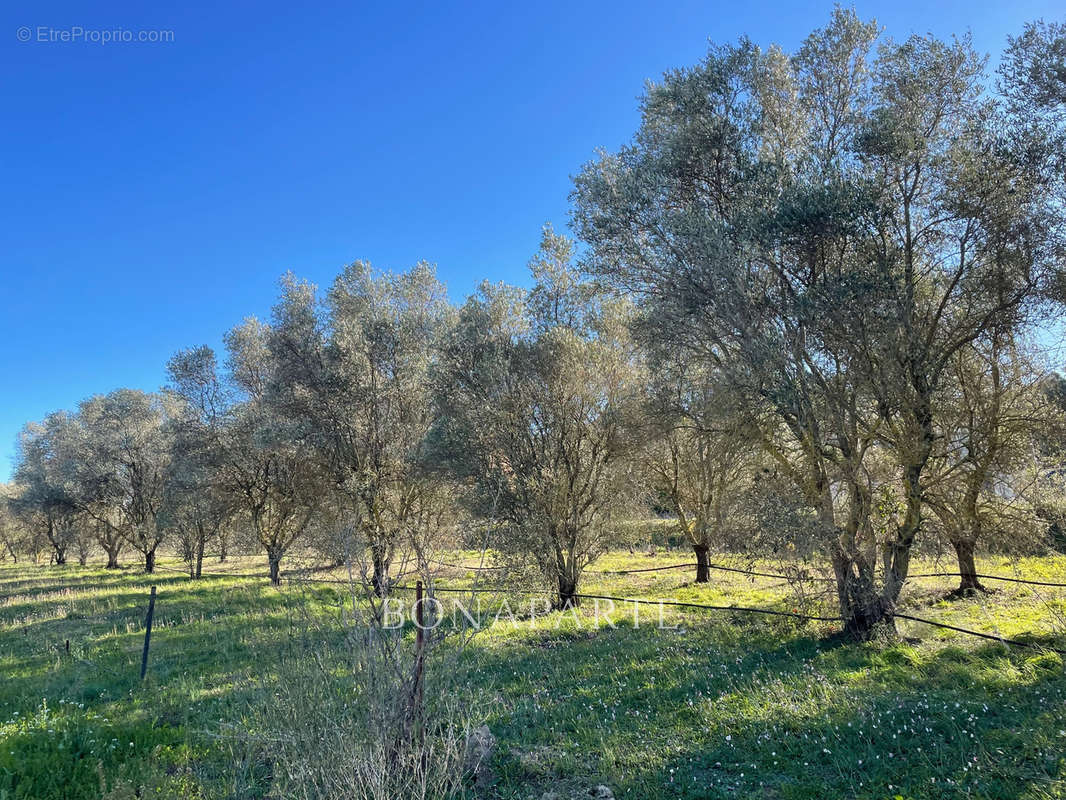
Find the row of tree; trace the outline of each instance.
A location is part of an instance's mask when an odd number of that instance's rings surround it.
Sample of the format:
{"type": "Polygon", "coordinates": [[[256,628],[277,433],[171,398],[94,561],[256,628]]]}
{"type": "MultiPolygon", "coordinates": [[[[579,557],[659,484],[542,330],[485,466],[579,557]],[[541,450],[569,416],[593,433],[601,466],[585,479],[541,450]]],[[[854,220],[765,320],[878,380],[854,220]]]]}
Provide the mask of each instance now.
{"type": "Polygon", "coordinates": [[[639,405],[647,386],[639,352],[628,330],[632,309],[583,282],[573,262],[571,242],[548,229],[533,267],[534,289],[485,285],[458,310],[430,267],[423,263],[402,274],[375,273],[363,262],[350,265],[321,297],[314,286],[287,275],[270,324],[250,318],[227,334],[225,370],[207,346],[179,352],[168,363],[169,383],[158,395],[124,389],[84,401],[74,413],[58,412],[24,428],[14,483],[7,488],[5,539],[11,557],[44,541],[59,565],[76,549],[83,561],[93,540],[106,551],[108,567],[117,567],[123,547],[136,548],[150,573],[164,539],[171,536],[197,576],[208,544],[216,543],[223,560],[234,539],[266,553],[271,580],[279,581],[282,558],[299,542],[338,563],[366,557],[375,589],[384,593],[398,552],[424,559],[426,549],[446,536],[455,544],[458,521],[472,513],[496,520],[508,532],[492,543],[537,562],[568,600],[576,589],[579,571],[612,540],[607,524],[631,507],[642,487],[632,458],[641,446],[639,405]]]}
{"type": "MultiPolygon", "coordinates": [[[[945,42],[929,35],[879,43],[879,27],[838,8],[828,26],[811,34],[793,56],[747,43],[713,49],[698,67],[669,73],[644,99],[642,124],[631,145],[588,164],[575,181],[575,227],[590,247],[589,268],[637,299],[660,340],[675,345],[715,370],[744,398],[767,450],[817,520],[849,627],[862,635],[890,617],[930,510],[954,529],[963,573],[973,582],[972,547],[983,531],[985,503],[1015,504],[1020,487],[999,485],[1017,440],[1000,427],[1040,414],[1018,398],[1021,341],[1062,298],[1066,31],[1063,25],[1034,24],[1009,45],[993,95],[980,57],[966,38],[945,42]],[[900,509],[878,526],[876,465],[885,458],[893,470],[900,509]],[[962,480],[966,488],[941,491],[945,477],[962,480]]],[[[1025,459],[1036,467],[1039,441],[1025,459]]]]}
{"type": "Polygon", "coordinates": [[[516,569],[533,570],[555,589],[559,606],[574,603],[582,571],[650,506],[668,510],[697,555],[697,581],[708,580],[708,551],[727,546],[756,556],[824,557],[850,630],[864,636],[891,619],[916,544],[937,535],[952,544],[964,589],[978,589],[975,549],[1039,547],[1061,513],[1063,380],[1040,365],[1036,334],[1063,300],[1066,28],[1038,22],[1009,44],[994,93],[969,42],[920,37],[879,43],[878,27],[840,9],[792,55],[749,43],[713,48],[698,66],[669,73],[643,98],[641,126],[630,145],[587,164],[575,180],[573,223],[586,250],[547,228],[532,268],[532,289],[485,284],[458,309],[426,263],[396,276],[353,263],[323,293],[289,275],[269,323],[250,319],[227,335],[225,369],[207,347],[180,352],[169,362],[169,384],[159,395],[121,389],[26,427],[1,529],[11,555],[44,538],[61,564],[73,546],[84,560],[88,531],[116,567],[122,546],[135,547],[150,572],[163,537],[172,536],[196,575],[209,541],[225,556],[236,530],[265,552],[273,581],[293,546],[311,546],[334,562],[366,561],[375,590],[386,593],[398,552],[424,563],[438,542],[463,543],[464,520],[488,521],[485,544],[516,569]]]}

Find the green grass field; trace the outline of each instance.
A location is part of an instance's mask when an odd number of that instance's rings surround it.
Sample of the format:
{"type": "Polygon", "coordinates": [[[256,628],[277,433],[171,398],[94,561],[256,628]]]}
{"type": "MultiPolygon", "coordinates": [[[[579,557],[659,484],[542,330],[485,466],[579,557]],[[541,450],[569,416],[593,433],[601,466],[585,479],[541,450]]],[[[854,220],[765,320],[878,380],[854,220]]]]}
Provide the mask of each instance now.
{"type": "MultiPolygon", "coordinates": [[[[657,608],[645,607],[635,628],[631,608],[619,609],[609,622],[588,602],[580,611],[498,624],[477,634],[460,662],[460,682],[477,693],[473,713],[497,738],[489,779],[477,789],[479,796],[508,798],[585,797],[601,783],[621,798],[1045,798],[1066,796],[1066,678],[1061,657],[1046,650],[1014,648],[911,622],[900,622],[901,642],[893,644],[840,644],[833,624],[693,610],[667,610],[659,627],[657,608]]],[[[193,581],[175,572],[108,572],[98,568],[0,566],[0,798],[269,797],[269,783],[233,744],[230,732],[247,723],[247,708],[269,684],[279,660],[307,636],[305,614],[336,615],[337,586],[267,585],[260,560],[238,559],[224,567],[234,575],[193,581]],[[150,583],[159,586],[148,681],[139,681],[144,614],[150,583]]],[[[946,579],[908,584],[903,612],[1066,649],[1066,590],[1001,583],[993,595],[944,601],[952,582],[946,579]]],[[[689,570],[589,576],[584,592],[790,609],[795,606],[779,581],[715,572],[710,585],[694,586],[689,570]]],[[[988,558],[979,565],[984,572],[1066,582],[1066,557],[1013,562],[988,558]]],[[[613,553],[594,565],[596,570],[632,569],[687,561],[683,552],[654,555],[613,553]]],[[[444,585],[465,586],[474,575],[452,570],[444,585]]]]}

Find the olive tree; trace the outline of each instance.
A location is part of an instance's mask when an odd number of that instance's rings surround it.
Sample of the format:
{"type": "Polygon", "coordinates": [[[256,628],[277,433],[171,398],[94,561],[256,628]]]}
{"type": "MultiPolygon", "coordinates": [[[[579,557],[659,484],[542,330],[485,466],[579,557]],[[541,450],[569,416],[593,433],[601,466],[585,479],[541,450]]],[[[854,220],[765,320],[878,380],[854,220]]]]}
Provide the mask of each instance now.
{"type": "Polygon", "coordinates": [[[900,44],[890,43],[882,49],[873,90],[875,106],[855,144],[865,177],[875,188],[879,214],[870,228],[869,261],[877,290],[876,308],[889,335],[863,342],[860,359],[885,424],[884,435],[898,461],[906,511],[891,543],[884,596],[894,603],[907,576],[912,545],[921,530],[929,483],[926,476],[943,420],[936,406],[936,394],[948,379],[950,366],[960,352],[989,335],[1023,329],[1033,308],[1031,303],[1054,272],[1054,221],[1046,159],[1015,146],[999,108],[984,96],[983,62],[964,40],[948,44],[928,37],[914,37],[900,44]]]}
{"type": "MultiPolygon", "coordinates": [[[[322,484],[315,451],[307,431],[298,424],[278,414],[266,395],[274,369],[268,346],[269,327],[252,317],[226,334],[226,344],[229,357],[227,374],[220,376],[213,351],[206,346],[180,352],[169,361],[170,392],[184,400],[184,426],[212,452],[211,485],[242,522],[249,526],[255,541],[266,551],[270,581],[279,584],[281,560],[306,531],[322,499],[322,484]]],[[[214,519],[218,509],[199,507],[193,514],[207,513],[214,519]]]]}
{"type": "Polygon", "coordinates": [[[19,491],[14,484],[0,484],[0,558],[4,559],[11,558],[12,562],[17,564],[19,555],[24,552],[22,538],[23,529],[14,511],[13,507],[19,491]]]}
{"type": "Polygon", "coordinates": [[[1021,344],[1005,337],[994,336],[975,343],[955,354],[949,368],[948,384],[939,401],[943,406],[938,444],[931,463],[927,501],[956,554],[961,579],[956,594],[986,590],[978,578],[974,557],[979,546],[1018,551],[1031,550],[1040,541],[1039,493],[1049,468],[1053,469],[1058,453],[1049,458],[1042,451],[1044,442],[1062,431],[1061,415],[1049,398],[1042,373],[1034,368],[1021,344]]]}
{"type": "Polygon", "coordinates": [[[81,403],[77,415],[81,427],[80,444],[74,469],[82,506],[102,528],[114,528],[143,557],[145,572],[154,572],[157,552],[167,533],[163,518],[165,492],[171,475],[174,452],[171,422],[175,409],[164,395],[129,389],[119,389],[108,394],[95,396],[81,403]]]}
{"type": "Polygon", "coordinates": [[[532,563],[555,592],[555,607],[577,606],[581,572],[611,544],[614,524],[636,494],[635,455],[639,439],[632,427],[633,413],[643,387],[624,304],[598,297],[572,265],[572,243],[546,228],[540,252],[531,263],[535,286],[528,292],[511,287],[486,285],[461,308],[459,323],[448,344],[440,378],[445,409],[439,436],[457,471],[474,484],[479,509],[500,524],[497,545],[505,557],[523,565],[532,563]]]}
{"type": "Polygon", "coordinates": [[[791,481],[819,524],[803,529],[814,533],[830,555],[843,612],[864,627],[877,548],[867,521],[871,498],[862,463],[875,438],[876,420],[847,351],[852,334],[845,314],[856,289],[848,279],[860,255],[858,220],[870,205],[862,192],[833,168],[863,106],[868,54],[877,30],[840,11],[829,28],[813,34],[791,61],[776,49],[763,53],[746,41],[734,47],[714,47],[699,67],[670,73],[644,97],[642,125],[632,145],[587,165],[575,183],[575,223],[591,246],[590,267],[639,300],[646,328],[720,374],[746,402],[755,436],[779,472],[791,481]]]}
{"type": "Polygon", "coordinates": [[[164,500],[164,523],[168,529],[173,531],[179,552],[186,563],[191,578],[201,578],[205,551],[209,543],[218,541],[221,533],[229,523],[232,512],[232,501],[218,485],[219,453],[212,438],[207,434],[208,428],[194,410],[186,406],[175,422],[175,458],[164,500]]]}
{"type": "Polygon", "coordinates": [[[281,300],[276,307],[268,344],[277,367],[270,401],[309,431],[324,467],[336,524],[331,556],[344,561],[368,553],[372,584],[379,594],[388,590],[389,570],[399,546],[421,547],[432,539],[443,519],[455,510],[448,491],[442,491],[440,473],[427,464],[427,436],[439,418],[440,408],[432,391],[431,375],[437,364],[442,343],[453,322],[454,312],[432,267],[422,262],[404,274],[377,272],[362,261],[349,265],[334,281],[320,306],[313,286],[287,278],[281,300]]]}
{"type": "Polygon", "coordinates": [[[106,569],[119,569],[119,557],[127,542],[127,521],[121,504],[113,493],[114,483],[103,479],[99,466],[99,441],[92,437],[100,435],[100,430],[87,427],[85,418],[79,413],[72,417],[73,425],[68,428],[70,453],[64,464],[65,476],[71,500],[83,516],[90,537],[106,554],[106,569]]]}
{"type": "Polygon", "coordinates": [[[97,544],[105,553],[107,557],[105,568],[110,569],[117,569],[120,565],[119,558],[126,542],[119,525],[111,519],[98,517],[92,513],[88,513],[93,538],[97,544]]]}
{"type": "Polygon", "coordinates": [[[26,488],[13,482],[6,484],[0,484],[0,560],[9,558],[18,565],[20,556],[31,556],[36,564],[43,550],[52,548],[47,538],[46,527],[41,527],[39,517],[35,519],[32,507],[22,503],[22,497],[26,488]]]}
{"type": "Polygon", "coordinates": [[[751,447],[756,434],[738,397],[720,376],[674,352],[653,358],[652,378],[647,405],[641,413],[648,435],[640,461],[651,489],[661,497],[676,515],[679,528],[696,556],[696,583],[709,581],[709,551],[715,546],[728,546],[735,543],[740,503],[758,465],[758,447],[751,447]]]}
{"type": "Polygon", "coordinates": [[[29,423],[20,434],[15,479],[20,489],[11,506],[24,524],[39,531],[47,541],[51,549],[51,560],[58,565],[66,564],[70,549],[75,547],[79,532],[79,509],[69,477],[73,438],[71,434],[76,424],[71,415],[65,412],[56,412],[47,416],[42,423],[29,423]]]}

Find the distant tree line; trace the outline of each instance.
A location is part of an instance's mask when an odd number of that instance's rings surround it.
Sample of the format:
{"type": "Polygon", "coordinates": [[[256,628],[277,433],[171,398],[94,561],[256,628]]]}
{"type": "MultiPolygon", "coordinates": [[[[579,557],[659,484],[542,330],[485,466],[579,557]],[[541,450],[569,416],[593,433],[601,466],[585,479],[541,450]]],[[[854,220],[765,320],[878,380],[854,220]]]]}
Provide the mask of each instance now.
{"type": "Polygon", "coordinates": [[[582,572],[600,553],[632,536],[626,523],[655,507],[669,512],[697,561],[696,581],[709,580],[709,552],[726,548],[757,558],[801,558],[824,563],[850,631],[861,637],[890,622],[916,546],[943,541],[956,553],[961,590],[982,590],[973,557],[981,547],[1013,552],[1047,547],[1063,528],[1065,383],[1042,355],[1066,294],[1063,211],[1066,200],[1066,25],[1038,22],[1011,40],[994,80],[967,38],[886,40],[876,25],[840,8],[792,54],[748,42],[712,47],[701,64],[667,73],[642,99],[640,127],[629,145],[587,163],[574,180],[572,220],[578,243],[545,228],[528,289],[487,282],[457,308],[427,263],[397,275],[352,263],[326,291],[288,275],[269,322],[250,318],[227,334],[224,364],[207,346],[181,351],[168,364],[169,382],[158,394],[122,389],[27,425],[20,437],[17,470],[0,507],[4,557],[85,561],[99,548],[115,568],[124,549],[136,551],[150,573],[166,540],[199,576],[205,555],[264,552],[272,581],[295,546],[335,563],[363,563],[375,592],[386,594],[400,554],[423,568],[438,545],[471,545],[472,522],[500,563],[537,575],[562,607],[577,603],[582,572]]]}

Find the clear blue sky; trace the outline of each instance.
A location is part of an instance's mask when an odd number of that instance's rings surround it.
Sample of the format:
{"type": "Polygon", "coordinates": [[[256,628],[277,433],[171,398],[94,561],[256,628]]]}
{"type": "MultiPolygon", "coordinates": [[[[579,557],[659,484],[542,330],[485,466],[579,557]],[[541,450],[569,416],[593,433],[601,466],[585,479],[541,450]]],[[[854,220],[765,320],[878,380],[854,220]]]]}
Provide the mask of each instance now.
{"type": "MultiPolygon", "coordinates": [[[[827,19],[833,3],[725,2],[416,3],[280,3],[16,2],[5,3],[0,34],[3,104],[0,153],[4,189],[0,221],[0,481],[8,477],[17,432],[24,422],[121,385],[155,390],[163,381],[165,360],[180,347],[206,343],[218,347],[222,332],[246,315],[268,313],[280,274],[289,269],[322,285],[357,257],[398,270],[424,258],[435,263],[457,299],[483,278],[521,282],[545,220],[566,225],[569,178],[598,147],[616,148],[634,132],[643,81],[702,57],[708,38],[729,42],[746,33],[759,43],[792,47],[827,19]],[[172,30],[172,43],[40,42],[77,26],[87,30],[172,30]],[[22,25],[33,41],[18,41],[22,25]]],[[[1005,2],[858,2],[860,15],[877,18],[895,38],[926,30],[942,35],[971,30],[979,48],[995,55],[1028,18],[1062,16],[1058,2],[1005,2]]]]}

